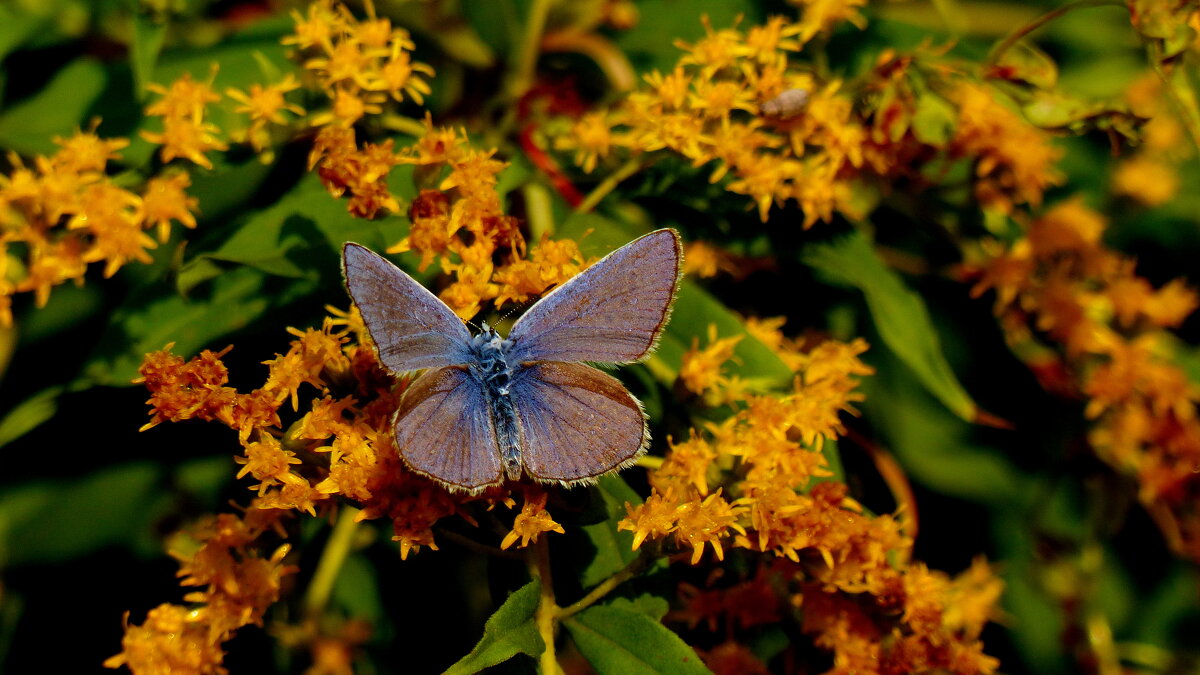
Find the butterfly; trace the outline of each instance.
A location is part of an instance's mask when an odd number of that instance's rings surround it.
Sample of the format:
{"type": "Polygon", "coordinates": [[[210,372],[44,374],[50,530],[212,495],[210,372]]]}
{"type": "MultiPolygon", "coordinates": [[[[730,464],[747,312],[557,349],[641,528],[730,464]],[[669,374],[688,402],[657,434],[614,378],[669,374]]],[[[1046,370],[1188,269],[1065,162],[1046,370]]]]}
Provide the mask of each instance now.
{"type": "Polygon", "coordinates": [[[682,254],[679,236],[673,229],[659,229],[621,247],[545,295],[517,320],[506,339],[485,323],[474,337],[447,305],[394,264],[356,243],[343,246],[343,270],[348,292],[359,309],[382,364],[395,374],[424,369],[402,394],[392,424],[396,448],[407,467],[454,490],[474,493],[526,475],[536,481],[568,486],[595,481],[598,476],[633,464],[649,445],[649,431],[641,404],[617,379],[586,363],[615,364],[639,362],[652,352],[668,320],[679,282],[682,254]]]}

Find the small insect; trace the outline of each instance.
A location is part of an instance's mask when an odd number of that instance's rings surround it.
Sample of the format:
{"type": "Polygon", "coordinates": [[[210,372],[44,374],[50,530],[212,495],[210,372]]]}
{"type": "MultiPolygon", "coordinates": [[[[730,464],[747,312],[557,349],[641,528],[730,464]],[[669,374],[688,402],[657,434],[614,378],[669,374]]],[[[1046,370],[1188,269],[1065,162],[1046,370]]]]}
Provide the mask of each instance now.
{"type": "Polygon", "coordinates": [[[382,363],[394,373],[426,369],[403,393],[392,423],[396,448],[409,469],[440,482],[449,489],[472,493],[526,475],[536,481],[570,486],[594,481],[598,476],[631,465],[649,446],[649,429],[640,403],[617,379],[585,363],[631,363],[645,358],[654,348],[668,320],[680,277],[681,245],[676,231],[662,228],[620,248],[544,296],[515,323],[507,339],[485,324],[475,337],[448,306],[392,263],[356,243],[344,244],[343,269],[348,291],[361,313],[382,363]]]}
{"type": "Polygon", "coordinates": [[[762,115],[773,118],[784,119],[798,116],[807,102],[809,95],[807,90],[799,88],[793,88],[784,91],[777,96],[763,103],[760,108],[762,115]]]}

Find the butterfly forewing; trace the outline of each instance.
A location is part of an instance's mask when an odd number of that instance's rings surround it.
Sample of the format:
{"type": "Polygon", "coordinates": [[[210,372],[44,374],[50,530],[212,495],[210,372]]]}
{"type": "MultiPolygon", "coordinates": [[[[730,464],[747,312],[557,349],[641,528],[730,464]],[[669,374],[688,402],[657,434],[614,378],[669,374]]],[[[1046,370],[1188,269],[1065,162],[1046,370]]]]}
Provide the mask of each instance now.
{"type": "Polygon", "coordinates": [[[667,319],[678,284],[681,248],[678,236],[673,230],[664,229],[646,235],[607,256],[544,297],[516,322],[509,336],[513,346],[509,362],[513,364],[535,361],[625,363],[639,360],[652,350],[667,319]]]}
{"type": "Polygon", "coordinates": [[[468,349],[471,337],[460,318],[443,302],[404,272],[382,257],[357,244],[347,243],[343,250],[344,271],[347,287],[377,348],[380,359],[391,371],[398,372],[466,363],[471,358],[468,349]]]}
{"type": "Polygon", "coordinates": [[[593,478],[631,463],[646,449],[649,438],[644,415],[638,401],[613,377],[584,364],[555,362],[542,362],[520,369],[514,377],[510,390],[522,438],[522,457],[527,474],[538,481],[569,483],[593,478]]]}
{"type": "Polygon", "coordinates": [[[502,477],[500,455],[490,408],[481,381],[466,368],[446,367],[428,371],[412,382],[401,398],[394,420],[394,438],[400,455],[410,469],[438,480],[452,487],[474,492],[499,483],[502,477]]]}

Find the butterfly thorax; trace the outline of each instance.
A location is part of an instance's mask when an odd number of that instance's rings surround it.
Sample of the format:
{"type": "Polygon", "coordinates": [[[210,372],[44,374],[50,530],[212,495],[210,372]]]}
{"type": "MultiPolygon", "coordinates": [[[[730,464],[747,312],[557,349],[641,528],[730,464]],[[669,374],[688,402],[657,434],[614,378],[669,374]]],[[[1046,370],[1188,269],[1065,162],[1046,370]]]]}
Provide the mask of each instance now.
{"type": "Polygon", "coordinates": [[[515,408],[509,392],[514,371],[507,361],[507,354],[512,342],[502,338],[485,323],[481,333],[473,337],[471,347],[477,357],[476,363],[471,366],[482,382],[491,413],[505,471],[509,480],[519,480],[522,471],[520,433],[517,422],[515,408]]]}

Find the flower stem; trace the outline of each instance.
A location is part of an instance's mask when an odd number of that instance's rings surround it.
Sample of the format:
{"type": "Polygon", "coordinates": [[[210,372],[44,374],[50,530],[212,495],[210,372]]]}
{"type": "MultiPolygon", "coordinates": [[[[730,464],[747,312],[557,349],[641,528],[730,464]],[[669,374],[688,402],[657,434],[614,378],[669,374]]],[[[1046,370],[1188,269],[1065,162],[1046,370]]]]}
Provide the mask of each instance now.
{"type": "Polygon", "coordinates": [[[581,599],[570,605],[559,609],[556,618],[561,621],[585,609],[598,601],[621,584],[640,573],[648,564],[650,557],[643,549],[639,555],[622,569],[606,579],[581,599]]]}
{"type": "Polygon", "coordinates": [[[629,160],[615,171],[610,174],[593,189],[576,208],[576,213],[586,213],[591,211],[600,201],[617,187],[624,180],[643,168],[643,164],[640,158],[636,157],[629,160]]]}
{"type": "Polygon", "coordinates": [[[529,549],[529,564],[531,573],[540,580],[540,595],[539,604],[535,614],[535,624],[544,643],[545,647],[539,659],[541,675],[558,675],[562,672],[557,661],[555,649],[555,623],[559,609],[555,601],[550,564],[548,538],[543,536],[529,549]]]}
{"type": "MultiPolygon", "coordinates": [[[[1176,111],[1177,115],[1188,133],[1196,149],[1200,152],[1200,126],[1194,105],[1189,105],[1178,90],[1170,75],[1162,68],[1163,59],[1161,44],[1158,40],[1146,40],[1146,46],[1152,68],[1160,80],[1169,101],[1176,111]]],[[[1187,99],[1194,101],[1194,96],[1187,99]]]]}
{"type": "Polygon", "coordinates": [[[1074,0],[1044,14],[1015,30],[993,48],[983,64],[985,70],[995,65],[1006,52],[1020,40],[1044,25],[1064,14],[1077,9],[1105,6],[1114,6],[1125,7],[1123,0],[1074,0]]]}
{"type": "Polygon", "coordinates": [[[387,130],[401,133],[419,138],[425,136],[426,128],[423,122],[413,118],[395,114],[386,114],[380,117],[380,124],[387,130]]]}
{"type": "Polygon", "coordinates": [[[342,505],[337,521],[324,549],[313,578],[308,587],[304,600],[304,608],[307,616],[314,617],[320,614],[325,608],[340,570],[350,552],[351,546],[358,524],[355,519],[360,511],[353,507],[342,505]]]}
{"type": "Polygon", "coordinates": [[[512,73],[508,90],[509,95],[513,100],[521,98],[533,83],[537,59],[539,54],[547,16],[554,0],[534,0],[530,6],[526,24],[525,34],[520,47],[515,69],[512,73]]]}

